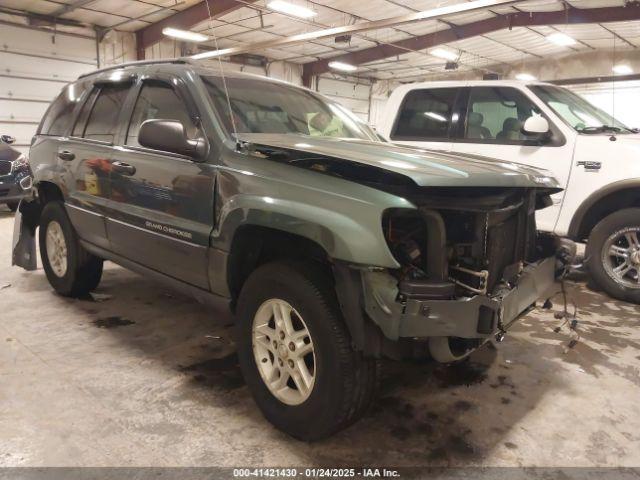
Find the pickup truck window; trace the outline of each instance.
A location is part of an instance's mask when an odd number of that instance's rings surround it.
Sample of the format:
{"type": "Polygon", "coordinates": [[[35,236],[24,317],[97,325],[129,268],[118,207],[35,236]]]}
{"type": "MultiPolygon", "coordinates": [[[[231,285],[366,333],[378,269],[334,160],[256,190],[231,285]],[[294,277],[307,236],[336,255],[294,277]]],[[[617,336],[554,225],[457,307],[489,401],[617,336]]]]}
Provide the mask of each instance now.
{"type": "Polygon", "coordinates": [[[123,107],[130,85],[114,84],[116,85],[105,85],[101,87],[87,122],[83,137],[86,138],[108,142],[113,142],[117,128],[117,122],[119,114],[123,107]]]}
{"type": "Polygon", "coordinates": [[[151,119],[160,119],[175,120],[181,122],[184,127],[188,137],[193,138],[197,132],[197,127],[191,117],[184,103],[171,86],[163,83],[153,82],[149,82],[144,84],[137,99],[128,130],[126,144],[135,146],[139,145],[138,140],[138,132],[141,125],[144,121],[151,119]]]}
{"type": "Polygon", "coordinates": [[[491,143],[506,144],[521,143],[527,140],[526,136],[520,132],[524,121],[535,113],[539,113],[539,109],[521,92],[514,88],[508,87],[475,87],[471,89],[468,103],[467,116],[465,124],[465,139],[474,140],[478,143],[491,143]]]}
{"type": "Polygon", "coordinates": [[[390,137],[397,140],[446,140],[449,136],[449,129],[452,118],[452,113],[458,89],[454,88],[437,88],[435,89],[422,89],[410,91],[405,97],[401,106],[395,126],[390,137]]]}
{"type": "Polygon", "coordinates": [[[229,103],[227,102],[224,85],[220,77],[206,76],[202,78],[215,108],[228,132],[233,132],[234,128],[240,133],[259,133],[298,134],[329,137],[354,138],[373,140],[373,136],[362,121],[344,109],[310,92],[278,83],[244,78],[227,79],[227,87],[229,94],[229,103]],[[230,102],[232,117],[229,113],[230,102]]]}

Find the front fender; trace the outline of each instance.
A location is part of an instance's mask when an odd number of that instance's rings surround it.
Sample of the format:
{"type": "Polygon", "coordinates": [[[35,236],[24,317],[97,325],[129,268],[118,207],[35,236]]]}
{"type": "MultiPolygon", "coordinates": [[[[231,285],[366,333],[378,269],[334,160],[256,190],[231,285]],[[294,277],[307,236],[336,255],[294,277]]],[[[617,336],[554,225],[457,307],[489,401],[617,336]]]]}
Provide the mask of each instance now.
{"type": "MultiPolygon", "coordinates": [[[[352,263],[398,269],[399,265],[387,247],[382,228],[382,216],[384,209],[370,205],[351,205],[341,211],[334,205],[321,205],[281,198],[242,194],[230,199],[221,213],[219,231],[225,232],[225,239],[230,239],[239,227],[245,225],[263,226],[304,237],[320,245],[331,258],[352,263]]],[[[231,250],[227,240],[215,246],[225,251],[231,250]]]]}

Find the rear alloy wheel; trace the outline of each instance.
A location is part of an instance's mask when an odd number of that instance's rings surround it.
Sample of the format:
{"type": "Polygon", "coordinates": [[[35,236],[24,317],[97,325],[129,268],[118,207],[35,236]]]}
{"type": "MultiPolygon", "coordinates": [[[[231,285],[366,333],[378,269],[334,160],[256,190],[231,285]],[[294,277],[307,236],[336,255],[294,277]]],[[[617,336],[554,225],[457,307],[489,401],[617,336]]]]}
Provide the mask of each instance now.
{"type": "Polygon", "coordinates": [[[605,291],[611,296],[619,299],[636,303],[640,303],[640,208],[631,208],[619,211],[606,217],[598,223],[589,236],[586,252],[587,263],[593,280],[605,291]]]}
{"type": "Polygon", "coordinates": [[[276,261],[260,267],[252,273],[243,286],[237,305],[237,340],[239,361],[246,383],[263,415],[276,427],[298,439],[309,441],[324,438],[346,427],[362,416],[373,399],[378,379],[378,361],[366,357],[354,349],[337,301],[330,270],[313,262],[276,261]]]}
{"type": "Polygon", "coordinates": [[[49,263],[53,272],[57,277],[62,278],[64,277],[67,271],[67,258],[68,252],[65,238],[60,225],[57,221],[53,220],[47,225],[45,237],[46,239],[46,249],[49,263]]]}
{"type": "Polygon", "coordinates": [[[64,296],[82,296],[95,289],[100,282],[103,266],[103,260],[87,252],[82,246],[61,202],[54,202],[46,203],[43,209],[40,220],[39,235],[40,254],[45,272],[48,280],[57,293],[64,296]]]}

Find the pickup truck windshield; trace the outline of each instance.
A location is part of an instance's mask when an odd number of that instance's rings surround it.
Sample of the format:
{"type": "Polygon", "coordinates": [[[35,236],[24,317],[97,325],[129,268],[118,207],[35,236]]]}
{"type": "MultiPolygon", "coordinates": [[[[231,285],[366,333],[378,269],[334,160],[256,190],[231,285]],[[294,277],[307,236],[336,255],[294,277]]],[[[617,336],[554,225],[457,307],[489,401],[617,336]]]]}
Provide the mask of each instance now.
{"type": "Polygon", "coordinates": [[[537,85],[529,87],[533,92],[567,123],[578,132],[583,133],[632,133],[630,129],[610,115],[590,103],[582,97],[564,88],[544,85],[537,85]]]}
{"type": "Polygon", "coordinates": [[[234,131],[230,115],[238,133],[256,133],[299,134],[323,137],[354,138],[369,140],[376,140],[375,135],[365,123],[344,107],[328,101],[305,90],[274,82],[248,78],[227,78],[227,86],[229,94],[229,104],[226,98],[222,78],[214,76],[201,76],[214,106],[229,133],[234,131]]]}

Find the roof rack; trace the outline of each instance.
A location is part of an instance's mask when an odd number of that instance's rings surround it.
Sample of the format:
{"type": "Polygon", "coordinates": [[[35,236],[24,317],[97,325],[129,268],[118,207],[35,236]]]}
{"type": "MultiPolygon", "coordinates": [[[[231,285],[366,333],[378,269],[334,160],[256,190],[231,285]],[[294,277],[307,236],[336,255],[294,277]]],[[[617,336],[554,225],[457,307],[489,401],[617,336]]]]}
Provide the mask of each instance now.
{"type": "Polygon", "coordinates": [[[127,62],[102,68],[89,72],[80,75],[78,78],[82,78],[99,73],[103,72],[127,67],[131,66],[135,66],[157,64],[190,64],[194,62],[190,59],[185,57],[180,58],[162,59],[150,60],[146,60],[127,62]]]}

